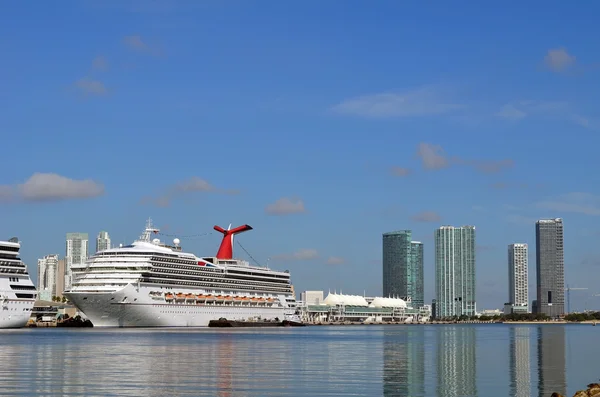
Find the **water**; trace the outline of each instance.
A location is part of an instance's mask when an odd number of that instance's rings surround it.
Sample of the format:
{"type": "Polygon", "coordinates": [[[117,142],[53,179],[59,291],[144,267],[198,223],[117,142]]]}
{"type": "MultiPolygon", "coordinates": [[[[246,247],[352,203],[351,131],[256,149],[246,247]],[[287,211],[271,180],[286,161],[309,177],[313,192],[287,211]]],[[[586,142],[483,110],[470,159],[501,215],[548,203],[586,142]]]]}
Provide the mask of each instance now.
{"type": "Polygon", "coordinates": [[[31,329],[0,331],[0,396],[316,396],[549,396],[554,390],[569,396],[600,377],[595,357],[600,356],[600,328],[589,325],[497,325],[397,326],[356,326],[250,329],[31,329]]]}

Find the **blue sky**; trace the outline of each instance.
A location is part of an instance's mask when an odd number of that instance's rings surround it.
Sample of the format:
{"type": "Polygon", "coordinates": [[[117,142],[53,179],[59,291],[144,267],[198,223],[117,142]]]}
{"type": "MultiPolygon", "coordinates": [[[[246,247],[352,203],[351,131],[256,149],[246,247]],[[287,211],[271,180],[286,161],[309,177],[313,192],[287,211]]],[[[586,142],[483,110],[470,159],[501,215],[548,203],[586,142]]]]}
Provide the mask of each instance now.
{"type": "MultiPolygon", "coordinates": [[[[507,244],[514,242],[530,243],[530,296],[533,300],[535,275],[534,220],[543,217],[564,217],[566,278],[569,285],[591,289],[572,292],[574,308],[600,307],[600,297],[593,297],[600,257],[598,246],[600,205],[597,171],[600,124],[598,112],[600,61],[596,16],[599,4],[530,1],[527,5],[462,2],[455,4],[381,1],[367,6],[364,2],[186,1],[89,1],[36,4],[35,8],[19,3],[4,6],[0,34],[1,63],[0,128],[4,142],[0,183],[0,233],[7,238],[16,234],[23,242],[23,257],[34,274],[37,258],[50,253],[64,254],[64,233],[109,231],[115,243],[135,240],[150,215],[166,234],[193,235],[210,232],[213,225],[249,224],[256,228],[238,239],[257,261],[291,271],[296,289],[342,289],[344,293],[377,294],[381,292],[381,233],[406,228],[425,243],[426,300],[433,298],[433,230],[440,225],[474,224],[477,229],[478,308],[499,308],[507,298],[507,244]]],[[[220,239],[214,234],[200,238],[181,238],[184,247],[202,256],[215,253],[220,239]]]]}

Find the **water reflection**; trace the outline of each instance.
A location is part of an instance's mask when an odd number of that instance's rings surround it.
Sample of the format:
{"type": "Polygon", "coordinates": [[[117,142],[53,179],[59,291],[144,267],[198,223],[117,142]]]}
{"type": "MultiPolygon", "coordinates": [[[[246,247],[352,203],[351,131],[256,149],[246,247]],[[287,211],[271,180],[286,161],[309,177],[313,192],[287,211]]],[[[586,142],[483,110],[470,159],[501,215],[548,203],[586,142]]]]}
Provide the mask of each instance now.
{"type": "Polygon", "coordinates": [[[509,351],[510,357],[509,361],[510,379],[510,395],[513,397],[529,397],[531,394],[531,375],[530,348],[531,328],[527,326],[522,327],[518,326],[514,326],[509,329],[510,347],[509,351]]]}
{"type": "Polygon", "coordinates": [[[419,327],[409,327],[404,333],[397,330],[384,331],[383,354],[383,395],[386,397],[410,397],[425,396],[425,339],[423,329],[419,327]]]}
{"type": "Polygon", "coordinates": [[[373,396],[398,397],[504,395],[520,397],[537,395],[546,397],[557,391],[567,396],[566,362],[569,361],[570,383],[584,385],[596,379],[595,368],[580,357],[600,355],[600,347],[597,343],[599,327],[504,325],[442,325],[436,326],[390,326],[318,327],[242,330],[84,330],[46,329],[0,332],[0,396],[217,396],[221,397],[306,396],[373,396]],[[565,356],[567,335],[569,339],[570,356],[565,356]]]}
{"type": "Polygon", "coordinates": [[[457,396],[477,396],[476,369],[476,328],[469,326],[451,326],[440,328],[437,334],[437,376],[438,380],[437,389],[437,395],[450,397],[457,396]]]}
{"type": "Polygon", "coordinates": [[[565,345],[565,326],[557,325],[544,325],[538,327],[538,338],[537,342],[538,350],[538,383],[539,397],[545,397],[557,392],[563,395],[567,395],[566,368],[565,345]]]}

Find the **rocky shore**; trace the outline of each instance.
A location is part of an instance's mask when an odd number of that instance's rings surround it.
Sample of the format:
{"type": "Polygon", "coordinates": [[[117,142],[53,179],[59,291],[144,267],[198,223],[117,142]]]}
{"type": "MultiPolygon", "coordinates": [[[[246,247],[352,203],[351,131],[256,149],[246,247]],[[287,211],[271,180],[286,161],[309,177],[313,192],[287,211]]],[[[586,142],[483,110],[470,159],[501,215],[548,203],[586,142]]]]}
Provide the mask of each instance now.
{"type": "MultiPolygon", "coordinates": [[[[578,391],[572,396],[574,397],[600,397],[600,384],[596,383],[592,383],[587,385],[587,389],[578,391]]],[[[566,397],[561,394],[556,392],[551,395],[551,397],[566,397]]]]}

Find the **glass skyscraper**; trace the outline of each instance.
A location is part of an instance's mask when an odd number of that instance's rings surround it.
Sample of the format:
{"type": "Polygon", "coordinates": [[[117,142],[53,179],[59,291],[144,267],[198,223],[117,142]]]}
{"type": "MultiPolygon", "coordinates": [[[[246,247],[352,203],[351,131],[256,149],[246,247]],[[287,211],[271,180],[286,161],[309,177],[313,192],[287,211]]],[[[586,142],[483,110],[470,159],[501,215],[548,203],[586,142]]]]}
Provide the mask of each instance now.
{"type": "Polygon", "coordinates": [[[412,233],[410,230],[401,230],[383,234],[383,297],[410,297],[412,301],[412,306],[416,308],[424,305],[423,250],[423,244],[419,242],[411,241],[412,233]]]}
{"type": "Polygon", "coordinates": [[[538,220],[536,223],[536,284],[537,312],[545,314],[551,317],[555,317],[564,314],[564,258],[563,235],[563,223],[561,218],[538,220]]]}
{"type": "Polygon", "coordinates": [[[424,304],[424,252],[423,242],[411,241],[411,276],[410,283],[413,287],[410,295],[412,300],[412,304],[414,308],[422,307],[424,304]]]}
{"type": "Polygon", "coordinates": [[[448,317],[465,315],[472,316],[476,314],[476,285],[475,262],[475,226],[464,226],[457,228],[450,226],[443,226],[435,231],[435,273],[436,295],[436,317],[448,317]]]}

